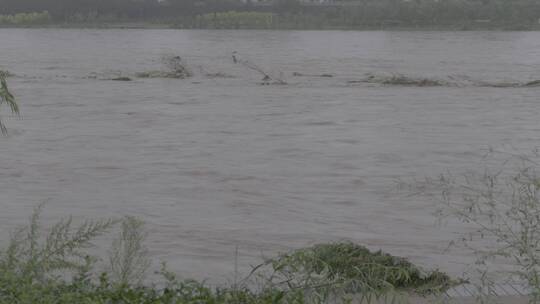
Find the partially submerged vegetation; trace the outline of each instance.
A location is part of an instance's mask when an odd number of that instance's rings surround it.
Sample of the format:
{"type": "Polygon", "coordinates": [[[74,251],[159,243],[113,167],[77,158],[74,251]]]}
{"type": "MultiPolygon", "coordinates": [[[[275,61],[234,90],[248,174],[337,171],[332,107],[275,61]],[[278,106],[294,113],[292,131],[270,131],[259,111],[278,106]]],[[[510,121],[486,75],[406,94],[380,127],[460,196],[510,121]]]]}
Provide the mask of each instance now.
{"type": "Polygon", "coordinates": [[[400,74],[395,74],[388,76],[383,76],[369,75],[365,81],[365,82],[370,83],[379,83],[385,85],[390,85],[413,86],[424,87],[441,86],[448,85],[448,83],[443,81],[434,79],[426,78],[416,78],[410,77],[400,74]]]}
{"type": "Polygon", "coordinates": [[[351,80],[347,82],[350,84],[360,84],[364,83],[373,84],[377,84],[391,86],[403,86],[426,87],[453,86],[463,86],[464,84],[457,81],[452,82],[450,81],[432,78],[422,77],[416,77],[403,74],[395,73],[367,73],[365,78],[357,80],[351,80]]]}
{"type": "Polygon", "coordinates": [[[293,72],[293,76],[298,77],[317,77],[330,78],[334,77],[334,75],[325,73],[323,74],[306,74],[298,72],[293,72]]]}
{"type": "Polygon", "coordinates": [[[484,82],[478,83],[478,86],[490,87],[501,88],[520,88],[535,87],[539,87],[540,85],[540,80],[532,80],[534,81],[520,82],[508,82],[492,83],[488,83],[484,82]]]}
{"type": "Polygon", "coordinates": [[[448,276],[439,272],[426,273],[404,259],[379,252],[372,252],[364,247],[350,243],[322,244],[281,255],[254,268],[250,275],[232,286],[212,287],[193,280],[180,280],[163,265],[161,272],[162,281],[152,285],[142,285],[144,276],[150,264],[144,241],[146,235],[143,222],[132,217],[84,222],[77,227],[71,218],[67,218],[48,228],[43,228],[40,223],[41,206],[36,208],[27,226],[17,229],[6,247],[0,251],[0,303],[59,303],[224,303],[264,304],[277,303],[331,303],[350,302],[369,303],[375,299],[392,301],[403,299],[410,292],[422,294],[439,292],[453,284],[448,276]],[[87,249],[96,238],[115,229],[119,223],[118,237],[114,239],[109,256],[109,263],[104,272],[95,273],[99,259],[88,254],[87,249]]]}
{"type": "Polygon", "coordinates": [[[162,58],[162,62],[166,70],[154,71],[149,71],[136,73],[136,77],[143,78],[166,78],[183,79],[188,78],[194,75],[185,62],[180,56],[165,56],[162,58]]]}
{"type": "Polygon", "coordinates": [[[135,73],[135,76],[139,78],[166,78],[179,79],[183,79],[189,77],[188,75],[180,73],[177,73],[173,71],[163,71],[155,70],[153,71],[149,71],[139,72],[135,73]]]}
{"type": "Polygon", "coordinates": [[[317,294],[350,295],[357,295],[363,297],[395,295],[401,292],[425,295],[442,292],[456,283],[445,274],[439,271],[425,272],[405,259],[388,254],[381,251],[371,251],[365,247],[349,242],[339,242],[341,243],[320,244],[281,255],[274,259],[269,259],[266,263],[259,266],[264,268],[270,266],[271,280],[275,286],[284,285],[291,289],[297,289],[303,286],[316,286],[317,294]]]}
{"type": "Polygon", "coordinates": [[[254,63],[248,60],[239,57],[237,53],[233,51],[232,59],[233,57],[233,62],[254,71],[258,72],[262,77],[260,84],[263,85],[286,85],[287,83],[282,73],[278,76],[273,75],[254,63]]]}
{"type": "MultiPolygon", "coordinates": [[[[449,76],[442,78],[414,76],[397,73],[367,73],[364,78],[356,80],[349,80],[347,84],[376,84],[388,86],[401,86],[424,87],[481,87],[504,88],[532,88],[540,86],[540,80],[534,80],[518,82],[519,81],[509,82],[501,82],[491,81],[493,82],[475,80],[464,76],[459,77],[449,76]]],[[[292,75],[299,75],[299,72],[292,75]]],[[[322,77],[326,74],[318,76],[322,77]]]]}
{"type": "Polygon", "coordinates": [[[133,80],[129,77],[125,76],[121,76],[113,78],[112,78],[109,80],[116,81],[131,81],[133,80]]]}

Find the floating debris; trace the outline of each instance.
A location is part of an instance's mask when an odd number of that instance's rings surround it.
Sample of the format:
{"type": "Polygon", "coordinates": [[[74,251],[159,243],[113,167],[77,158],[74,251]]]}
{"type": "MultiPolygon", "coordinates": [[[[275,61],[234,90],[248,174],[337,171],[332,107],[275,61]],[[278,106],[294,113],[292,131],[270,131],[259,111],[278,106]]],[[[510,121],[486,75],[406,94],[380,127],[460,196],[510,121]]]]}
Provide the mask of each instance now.
{"type": "Polygon", "coordinates": [[[515,82],[502,82],[494,83],[484,82],[480,82],[475,86],[482,87],[502,88],[518,88],[524,86],[524,84],[523,83],[515,82]]]}
{"type": "Polygon", "coordinates": [[[118,77],[110,79],[110,80],[115,81],[131,81],[133,80],[129,77],[123,76],[119,77],[118,77]]]}
{"type": "Polygon", "coordinates": [[[390,79],[388,79],[382,82],[383,84],[392,85],[416,86],[424,87],[429,86],[444,86],[445,84],[437,80],[427,79],[429,78],[417,79],[413,79],[405,77],[401,77],[397,76],[399,77],[394,77],[390,79]]]}
{"type": "Polygon", "coordinates": [[[297,72],[293,72],[293,76],[298,77],[316,77],[331,78],[335,76],[331,74],[305,74],[297,72]]]}
{"type": "Polygon", "coordinates": [[[135,73],[135,76],[139,78],[177,78],[176,75],[176,74],[170,72],[160,71],[147,71],[143,72],[139,72],[135,73]]]}
{"type": "Polygon", "coordinates": [[[235,76],[222,72],[210,72],[206,70],[203,66],[199,66],[200,73],[206,77],[209,78],[235,78],[235,76]]]}
{"type": "Polygon", "coordinates": [[[135,74],[136,77],[141,78],[165,78],[182,79],[189,78],[193,76],[193,74],[184,61],[180,56],[165,56],[162,58],[162,62],[167,69],[166,71],[153,71],[139,72],[135,74]]]}
{"type": "Polygon", "coordinates": [[[238,58],[238,54],[235,52],[233,52],[233,62],[236,64],[240,64],[245,67],[249,69],[253,70],[263,75],[261,85],[285,85],[289,84],[283,79],[283,72],[282,74],[281,72],[279,77],[274,77],[255,64],[247,60],[242,59],[238,58]]]}
{"type": "Polygon", "coordinates": [[[412,77],[401,74],[380,75],[368,74],[366,78],[358,80],[349,80],[348,84],[369,83],[373,83],[385,85],[405,86],[428,87],[435,87],[439,86],[452,87],[482,87],[505,88],[540,87],[540,80],[535,80],[527,82],[510,81],[506,82],[494,82],[476,81],[464,76],[455,77],[453,76],[449,76],[444,79],[440,79],[420,77],[412,77]]]}
{"type": "MultiPolygon", "coordinates": [[[[82,79],[104,80],[105,81],[131,81],[133,80],[120,71],[106,71],[104,72],[99,72],[101,73],[93,72],[90,73],[86,76],[82,77],[82,79]]],[[[62,76],[55,76],[58,77],[64,77],[62,76]]]]}
{"type": "Polygon", "coordinates": [[[231,75],[222,72],[219,72],[215,73],[204,73],[205,77],[210,78],[235,78],[235,76],[231,75]]]}
{"type": "Polygon", "coordinates": [[[175,72],[159,71],[147,71],[145,72],[139,72],[135,74],[136,77],[141,78],[167,78],[180,79],[184,79],[189,77],[191,76],[187,76],[184,74],[180,74],[175,72]]]}
{"type": "Polygon", "coordinates": [[[371,83],[377,83],[385,85],[413,86],[423,87],[446,86],[450,86],[451,84],[445,81],[435,79],[425,78],[415,78],[400,74],[384,75],[375,75],[371,74],[362,82],[371,83]]]}
{"type": "Polygon", "coordinates": [[[83,79],[97,79],[98,77],[97,73],[93,72],[88,75],[83,77],[83,79]]]}
{"type": "Polygon", "coordinates": [[[523,85],[526,87],[536,87],[540,86],[540,80],[535,80],[533,81],[527,82],[527,83],[523,85]]]}
{"type": "Polygon", "coordinates": [[[184,62],[180,56],[164,56],[162,59],[163,64],[177,77],[175,78],[188,78],[193,76],[193,74],[187,66],[188,65],[184,62]]]}
{"type": "Polygon", "coordinates": [[[523,82],[507,82],[491,83],[482,82],[477,85],[483,87],[504,88],[514,88],[535,87],[540,87],[540,80],[533,80],[535,81],[523,82]]]}

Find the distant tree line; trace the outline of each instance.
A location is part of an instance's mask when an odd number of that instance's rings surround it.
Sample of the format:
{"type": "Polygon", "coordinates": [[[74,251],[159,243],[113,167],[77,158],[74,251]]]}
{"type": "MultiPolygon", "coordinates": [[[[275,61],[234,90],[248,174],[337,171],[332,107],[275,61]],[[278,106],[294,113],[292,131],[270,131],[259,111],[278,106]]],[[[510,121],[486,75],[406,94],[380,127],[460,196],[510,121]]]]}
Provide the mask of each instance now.
{"type": "MultiPolygon", "coordinates": [[[[253,21],[254,16],[241,12],[252,12],[264,14],[265,21],[257,24],[263,24],[267,27],[323,28],[328,27],[417,27],[457,25],[474,25],[478,26],[494,24],[518,27],[522,25],[526,27],[540,24],[540,0],[161,0],[0,0],[0,15],[11,15],[38,12],[48,12],[52,22],[149,21],[157,21],[176,24],[180,27],[217,27],[224,22],[210,22],[211,14],[239,12],[232,19],[227,15],[227,27],[242,27],[253,21]],[[270,13],[276,17],[270,23],[266,15],[270,13]],[[242,22],[243,17],[250,18],[250,22],[242,22]]],[[[224,19],[223,14],[218,18],[224,19]]]]}

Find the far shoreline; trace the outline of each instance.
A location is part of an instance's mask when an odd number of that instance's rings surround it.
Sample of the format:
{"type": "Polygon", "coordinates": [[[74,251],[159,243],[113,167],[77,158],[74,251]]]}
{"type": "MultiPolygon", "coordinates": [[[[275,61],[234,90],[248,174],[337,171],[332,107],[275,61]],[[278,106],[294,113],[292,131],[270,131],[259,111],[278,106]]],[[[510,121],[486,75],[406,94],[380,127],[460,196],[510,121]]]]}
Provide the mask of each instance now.
{"type": "Polygon", "coordinates": [[[159,30],[215,30],[232,31],[236,30],[243,31],[257,30],[264,31],[356,31],[360,32],[365,31],[396,31],[457,32],[470,32],[475,31],[498,32],[535,32],[540,31],[540,24],[527,26],[521,25],[493,25],[493,26],[482,24],[427,26],[364,26],[360,27],[340,26],[305,27],[283,26],[278,26],[265,28],[245,27],[224,27],[220,28],[212,27],[186,27],[178,26],[172,23],[160,22],[141,22],[135,21],[133,22],[88,23],[56,23],[36,25],[0,25],[0,30],[5,29],[98,29],[102,30],[113,29],[159,30]]]}

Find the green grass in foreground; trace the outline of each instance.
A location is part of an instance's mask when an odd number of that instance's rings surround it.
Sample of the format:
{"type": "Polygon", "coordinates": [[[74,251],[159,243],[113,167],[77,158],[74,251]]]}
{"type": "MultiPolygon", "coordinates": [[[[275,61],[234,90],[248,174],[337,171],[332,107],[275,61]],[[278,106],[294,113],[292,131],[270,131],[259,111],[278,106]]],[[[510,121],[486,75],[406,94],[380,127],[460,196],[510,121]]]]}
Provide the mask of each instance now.
{"type": "Polygon", "coordinates": [[[296,277],[301,273],[314,275],[318,278],[323,278],[321,283],[328,282],[340,283],[347,291],[363,293],[400,290],[422,294],[435,293],[446,289],[454,283],[447,275],[439,271],[425,272],[405,259],[387,254],[381,251],[373,252],[362,246],[349,242],[321,244],[308,248],[296,250],[289,254],[285,254],[272,261],[273,268],[287,274],[291,277],[296,277]]]}
{"type": "Polygon", "coordinates": [[[245,279],[224,287],[212,287],[193,280],[180,280],[164,266],[160,273],[163,279],[158,282],[142,284],[143,277],[150,263],[144,241],[146,234],[141,221],[131,217],[115,220],[86,221],[77,227],[73,225],[71,218],[64,219],[47,229],[40,226],[41,207],[37,207],[28,225],[14,231],[7,247],[0,251],[0,303],[41,303],[45,304],[90,303],[212,303],[220,304],[309,303],[367,303],[376,298],[394,302],[407,293],[430,294],[446,289],[453,283],[447,275],[437,272],[426,273],[404,259],[379,252],[372,252],[364,247],[348,242],[316,245],[267,260],[252,271],[245,279]],[[115,228],[119,233],[110,250],[109,264],[104,271],[96,272],[98,258],[89,255],[87,251],[94,239],[108,232],[115,228]]]}

